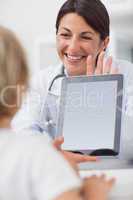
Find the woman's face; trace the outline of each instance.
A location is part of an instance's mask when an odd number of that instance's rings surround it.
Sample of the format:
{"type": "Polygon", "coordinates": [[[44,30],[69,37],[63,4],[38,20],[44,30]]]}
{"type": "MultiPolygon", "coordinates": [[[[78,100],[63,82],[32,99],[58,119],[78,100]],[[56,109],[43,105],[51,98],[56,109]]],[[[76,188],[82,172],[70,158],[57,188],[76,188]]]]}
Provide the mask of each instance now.
{"type": "Polygon", "coordinates": [[[83,17],[80,16],[75,13],[71,13],[67,14],[61,19],[58,31],[56,41],[57,39],[57,50],[60,58],[64,65],[66,69],[68,74],[72,76],[79,75],[85,75],[86,73],[86,62],[88,55],[91,55],[94,63],[98,54],[105,48],[105,42],[100,39],[100,34],[96,32],[93,28],[87,24],[83,17]]]}

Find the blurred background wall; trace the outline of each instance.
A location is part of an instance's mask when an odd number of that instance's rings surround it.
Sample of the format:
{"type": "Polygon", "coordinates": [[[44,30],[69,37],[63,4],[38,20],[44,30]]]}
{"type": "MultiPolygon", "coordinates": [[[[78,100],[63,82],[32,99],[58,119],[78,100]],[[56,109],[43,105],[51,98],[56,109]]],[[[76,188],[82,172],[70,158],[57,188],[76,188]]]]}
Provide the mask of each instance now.
{"type": "MultiPolygon", "coordinates": [[[[30,65],[30,68],[32,73],[41,68],[47,67],[49,65],[54,63],[55,65],[58,61],[58,59],[55,48],[55,21],[57,13],[64,0],[50,0],[46,2],[45,0],[2,0],[0,3],[0,24],[6,26],[10,28],[16,32],[23,43],[27,51],[30,65]]],[[[109,12],[111,19],[111,38],[110,47],[108,52],[115,57],[128,60],[133,62],[133,0],[103,0],[109,12]]]]}
{"type": "Polygon", "coordinates": [[[132,62],[133,62],[133,1],[131,0],[103,0],[103,1],[107,8],[109,12],[111,20],[111,39],[109,51],[113,56],[122,59],[126,59],[132,62]]]}

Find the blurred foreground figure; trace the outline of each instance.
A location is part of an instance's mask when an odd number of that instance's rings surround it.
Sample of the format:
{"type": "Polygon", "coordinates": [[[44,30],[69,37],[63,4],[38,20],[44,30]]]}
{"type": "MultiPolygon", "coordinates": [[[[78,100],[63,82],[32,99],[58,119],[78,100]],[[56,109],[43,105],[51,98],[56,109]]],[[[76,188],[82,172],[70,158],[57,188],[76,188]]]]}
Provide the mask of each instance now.
{"type": "Polygon", "coordinates": [[[12,118],[20,106],[21,102],[21,98],[25,91],[28,83],[28,70],[25,55],[23,49],[14,34],[6,28],[0,27],[0,199],[5,200],[29,200],[33,199],[40,200],[49,200],[56,199],[54,200],[93,199],[106,199],[109,191],[112,186],[114,181],[113,179],[107,182],[104,177],[92,177],[84,181],[81,181],[77,174],[59,152],[50,144],[48,136],[31,134],[30,132],[21,134],[11,131],[10,124],[12,118]]]}

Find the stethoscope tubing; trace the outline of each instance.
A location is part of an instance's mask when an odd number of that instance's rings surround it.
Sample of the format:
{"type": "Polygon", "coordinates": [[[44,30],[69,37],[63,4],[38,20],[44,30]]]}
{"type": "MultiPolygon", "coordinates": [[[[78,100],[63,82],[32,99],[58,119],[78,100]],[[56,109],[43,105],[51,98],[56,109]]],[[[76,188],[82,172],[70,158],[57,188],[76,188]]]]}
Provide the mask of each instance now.
{"type": "Polygon", "coordinates": [[[56,80],[59,78],[66,76],[65,75],[64,68],[63,64],[62,66],[61,73],[55,76],[51,82],[49,87],[48,90],[50,92],[55,81],[56,80]]]}

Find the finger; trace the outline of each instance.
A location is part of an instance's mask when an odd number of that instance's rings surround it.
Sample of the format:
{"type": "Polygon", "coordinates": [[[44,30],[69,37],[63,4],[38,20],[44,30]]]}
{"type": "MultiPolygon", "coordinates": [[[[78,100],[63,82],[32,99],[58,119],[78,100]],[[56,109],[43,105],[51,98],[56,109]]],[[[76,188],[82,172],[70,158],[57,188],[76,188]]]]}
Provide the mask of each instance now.
{"type": "Polygon", "coordinates": [[[112,57],[110,56],[106,61],[105,63],[104,61],[103,70],[104,75],[105,74],[109,74],[111,70],[112,62],[112,57]]]}
{"type": "Polygon", "coordinates": [[[116,180],[115,178],[111,178],[108,182],[109,186],[111,187],[115,184],[116,180]]]}
{"type": "Polygon", "coordinates": [[[99,177],[95,174],[92,175],[87,177],[84,177],[83,181],[84,179],[84,183],[87,183],[91,181],[89,180],[95,179],[95,180],[99,177]]]}
{"type": "Polygon", "coordinates": [[[62,136],[59,137],[55,139],[54,139],[53,143],[54,147],[58,149],[59,151],[61,149],[61,145],[62,145],[64,141],[64,137],[62,136]]]}
{"type": "Polygon", "coordinates": [[[97,178],[97,175],[94,174],[83,178],[84,182],[86,182],[90,180],[90,178],[97,178]]]}
{"type": "Polygon", "coordinates": [[[103,63],[105,52],[102,51],[98,57],[97,66],[95,72],[96,76],[97,75],[103,74],[103,63]]]}
{"type": "Polygon", "coordinates": [[[114,67],[112,67],[111,70],[111,72],[109,73],[114,74],[118,74],[119,72],[118,68],[114,67]]]}
{"type": "Polygon", "coordinates": [[[105,180],[106,176],[107,175],[103,174],[100,176],[100,179],[105,180]]]}
{"type": "Polygon", "coordinates": [[[98,178],[98,176],[94,174],[95,175],[93,175],[88,178],[98,178]]]}
{"type": "Polygon", "coordinates": [[[65,152],[65,156],[70,158],[71,159],[75,162],[77,163],[86,162],[93,161],[97,161],[97,157],[93,156],[88,156],[75,153],[67,152],[65,152]]]}
{"type": "Polygon", "coordinates": [[[92,55],[89,55],[87,58],[87,63],[86,74],[87,76],[92,75],[94,74],[94,70],[93,63],[92,55]]]}

